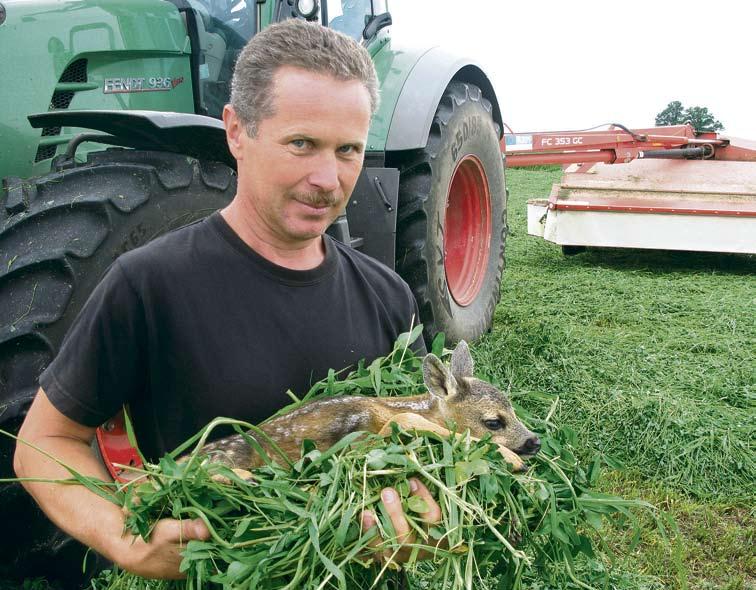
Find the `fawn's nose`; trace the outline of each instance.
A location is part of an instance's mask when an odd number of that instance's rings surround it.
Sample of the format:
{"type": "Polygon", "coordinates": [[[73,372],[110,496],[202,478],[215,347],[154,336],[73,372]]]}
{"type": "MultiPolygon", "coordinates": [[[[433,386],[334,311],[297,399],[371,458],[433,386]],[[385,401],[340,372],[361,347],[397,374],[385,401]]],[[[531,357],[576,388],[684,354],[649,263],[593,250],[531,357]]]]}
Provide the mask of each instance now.
{"type": "Polygon", "coordinates": [[[524,455],[533,455],[537,454],[541,447],[541,441],[536,435],[527,439],[520,449],[516,453],[524,455]]]}

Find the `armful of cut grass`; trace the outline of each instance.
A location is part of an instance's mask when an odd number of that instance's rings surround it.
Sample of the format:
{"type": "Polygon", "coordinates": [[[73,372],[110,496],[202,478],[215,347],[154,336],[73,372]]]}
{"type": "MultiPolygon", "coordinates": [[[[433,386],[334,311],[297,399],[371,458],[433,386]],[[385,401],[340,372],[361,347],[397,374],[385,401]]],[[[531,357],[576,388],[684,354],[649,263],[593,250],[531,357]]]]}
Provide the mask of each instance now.
{"type": "Polygon", "coordinates": [[[380,502],[380,492],[385,486],[396,489],[417,538],[404,568],[413,573],[423,569],[425,576],[450,588],[484,587],[484,572],[494,572],[503,579],[521,580],[523,576],[557,575],[563,582],[575,577],[574,562],[598,552],[585,529],[601,527],[605,517],[618,513],[631,522],[637,509],[651,507],[589,492],[589,474],[574,462],[563,432],[554,433],[561,454],[538,456],[530,473],[512,473],[492,442],[468,437],[409,433],[396,426],[388,438],[354,433],[324,452],[306,444],[299,459],[290,467],[273,462],[255,470],[252,481],[236,479],[225,466],[209,463],[176,464],[169,459],[152,468],[158,483],[134,492],[141,500],[133,505],[128,524],[132,529],[148,531],[155,519],[169,515],[176,518],[204,515],[214,532],[210,542],[189,542],[182,565],[192,586],[214,583],[248,587],[285,588],[368,588],[384,579],[392,563],[374,564],[370,552],[394,554],[402,547],[380,502]],[[442,522],[429,528],[417,517],[428,508],[409,493],[410,477],[421,479],[433,494],[442,510],[442,522]],[[371,510],[378,516],[377,530],[384,541],[373,547],[374,534],[364,534],[357,523],[363,510],[371,510]],[[213,480],[216,473],[224,473],[233,481],[229,486],[213,480]],[[423,551],[431,557],[426,563],[418,560],[423,551]]]}
{"type": "MultiPolygon", "coordinates": [[[[188,580],[180,582],[160,581],[147,586],[135,577],[118,571],[105,574],[95,587],[109,590],[147,588],[159,590],[225,585],[229,587],[302,588],[379,588],[392,561],[377,565],[370,557],[371,551],[395,553],[400,547],[386,513],[381,510],[380,490],[388,486],[396,489],[417,539],[404,568],[434,584],[450,588],[486,587],[489,573],[516,589],[525,576],[546,576],[584,586],[576,577],[576,561],[596,559],[597,549],[586,531],[600,528],[605,517],[619,513],[633,525],[637,509],[654,510],[646,505],[593,494],[590,489],[598,474],[598,463],[585,470],[575,459],[568,430],[551,429],[543,438],[543,449],[527,473],[512,473],[490,436],[477,441],[467,433],[445,436],[428,432],[410,433],[395,425],[387,437],[357,432],[346,435],[328,449],[318,449],[306,440],[294,462],[272,455],[245,481],[224,465],[202,460],[200,439],[210,434],[207,429],[155,465],[146,465],[140,483],[118,490],[128,511],[127,528],[148,539],[155,522],[162,518],[202,518],[212,533],[207,542],[192,541],[186,546],[181,567],[188,580]],[[426,528],[417,516],[427,508],[409,493],[409,477],[421,478],[441,506],[442,518],[440,524],[426,528]],[[373,508],[382,542],[374,548],[375,533],[362,533],[358,515],[373,508]],[[188,461],[176,462],[176,457],[194,446],[195,450],[188,461]],[[431,558],[421,565],[418,558],[424,550],[431,558]],[[232,483],[223,485],[213,477],[225,476],[232,483]]],[[[323,396],[356,393],[364,395],[412,395],[422,390],[421,362],[406,349],[410,336],[389,355],[336,380],[334,373],[317,385],[298,404],[323,396]]],[[[240,434],[249,426],[237,421],[217,420],[211,426],[231,422],[240,434]]]]}

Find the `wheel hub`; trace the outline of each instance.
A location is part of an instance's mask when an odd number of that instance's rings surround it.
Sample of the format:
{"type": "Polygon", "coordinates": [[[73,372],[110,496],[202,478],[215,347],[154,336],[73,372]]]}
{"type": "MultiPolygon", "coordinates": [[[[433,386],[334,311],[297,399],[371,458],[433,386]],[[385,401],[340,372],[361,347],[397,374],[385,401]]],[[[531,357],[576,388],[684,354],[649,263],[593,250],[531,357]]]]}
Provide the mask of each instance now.
{"type": "Polygon", "coordinates": [[[456,303],[461,306],[468,306],[474,301],[482,286],[489,259],[492,227],[491,212],[491,198],[485,171],[480,160],[472,155],[467,155],[458,163],[451,180],[447,202],[444,225],[444,267],[449,290],[456,303]]]}

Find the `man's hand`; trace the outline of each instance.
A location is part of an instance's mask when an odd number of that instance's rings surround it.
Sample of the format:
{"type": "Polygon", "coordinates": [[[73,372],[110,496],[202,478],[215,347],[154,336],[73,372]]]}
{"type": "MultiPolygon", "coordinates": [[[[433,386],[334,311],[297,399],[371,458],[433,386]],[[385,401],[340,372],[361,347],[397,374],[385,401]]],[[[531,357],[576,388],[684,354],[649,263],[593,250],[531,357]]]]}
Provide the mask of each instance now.
{"type": "MultiPolygon", "coordinates": [[[[386,511],[389,516],[398,541],[403,547],[397,551],[388,548],[383,550],[383,559],[400,563],[408,562],[413,550],[412,544],[416,543],[416,534],[408,522],[403,511],[400,497],[394,488],[384,488],[381,493],[381,498],[386,511]]],[[[415,478],[410,478],[409,483],[412,496],[418,496],[423,499],[428,507],[428,512],[420,513],[419,518],[429,526],[440,522],[442,516],[441,509],[425,485],[415,478]]],[[[375,514],[369,511],[365,511],[362,516],[362,528],[365,533],[375,525],[377,521],[375,514]]],[[[381,537],[377,536],[370,542],[370,546],[375,548],[380,547],[383,542],[381,537]]],[[[428,554],[420,551],[419,558],[427,558],[428,554]]]]}
{"type": "Polygon", "coordinates": [[[202,520],[182,520],[164,519],[157,522],[151,534],[149,542],[145,542],[142,538],[129,535],[122,537],[120,547],[115,549],[114,561],[122,568],[131,573],[147,578],[172,579],[182,579],[186,576],[179,572],[179,567],[182,559],[180,554],[190,540],[207,540],[210,535],[208,530],[202,520]]]}

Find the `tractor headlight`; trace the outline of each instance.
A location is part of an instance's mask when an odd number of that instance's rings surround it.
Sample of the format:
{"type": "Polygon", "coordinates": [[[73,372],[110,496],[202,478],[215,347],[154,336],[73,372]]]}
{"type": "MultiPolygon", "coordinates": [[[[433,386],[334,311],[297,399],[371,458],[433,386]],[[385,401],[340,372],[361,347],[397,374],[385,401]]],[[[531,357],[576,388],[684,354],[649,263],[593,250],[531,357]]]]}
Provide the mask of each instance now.
{"type": "Polygon", "coordinates": [[[298,15],[308,20],[314,17],[317,13],[319,9],[319,4],[317,0],[296,0],[295,5],[295,10],[298,15]]]}

